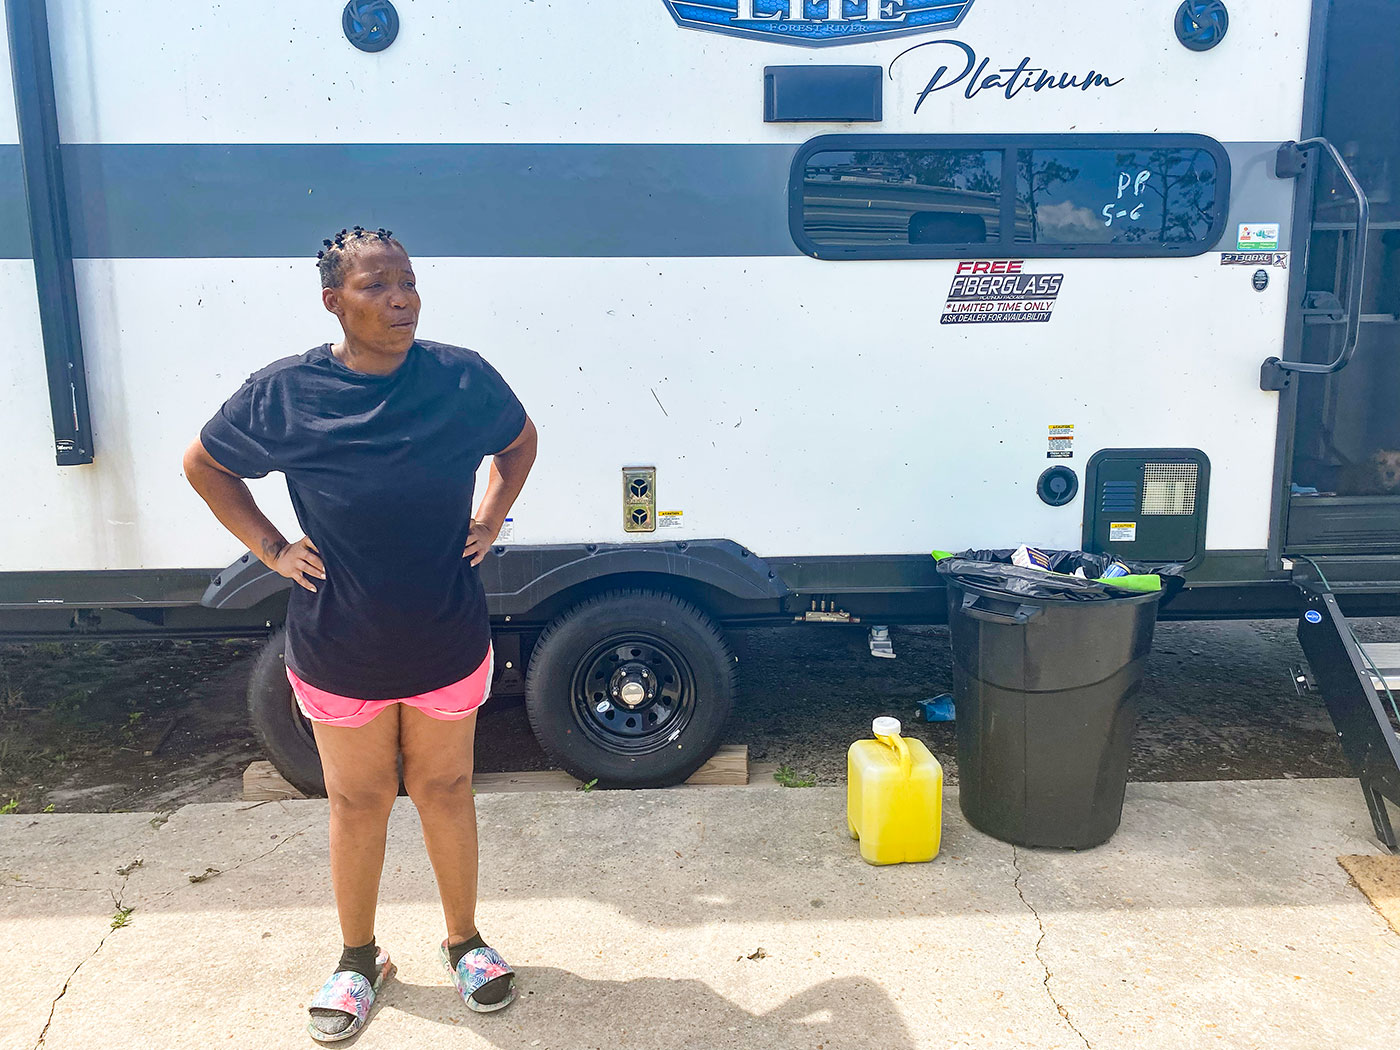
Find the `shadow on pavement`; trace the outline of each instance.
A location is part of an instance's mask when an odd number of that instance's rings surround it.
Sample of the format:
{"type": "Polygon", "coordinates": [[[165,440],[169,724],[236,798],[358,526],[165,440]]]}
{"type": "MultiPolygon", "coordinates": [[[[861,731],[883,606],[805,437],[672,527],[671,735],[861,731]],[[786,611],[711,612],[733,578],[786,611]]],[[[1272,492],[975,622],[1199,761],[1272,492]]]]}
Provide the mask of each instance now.
{"type": "Polygon", "coordinates": [[[866,978],[830,979],[799,993],[771,1011],[755,1014],[724,998],[702,981],[641,978],[625,981],[591,981],[559,968],[523,967],[518,971],[519,999],[507,1011],[519,1023],[512,1032],[501,1023],[507,1015],[471,1015],[458,1001],[450,1014],[444,1010],[453,992],[450,986],[391,983],[385,990],[381,1010],[399,1011],[452,1028],[465,1027],[502,1050],[528,1050],[532,1047],[604,1048],[623,1042],[656,1050],[693,1050],[698,1046],[742,1045],[775,1050],[870,1046],[886,1050],[913,1048],[914,1042],[889,996],[876,981],[866,978]]]}

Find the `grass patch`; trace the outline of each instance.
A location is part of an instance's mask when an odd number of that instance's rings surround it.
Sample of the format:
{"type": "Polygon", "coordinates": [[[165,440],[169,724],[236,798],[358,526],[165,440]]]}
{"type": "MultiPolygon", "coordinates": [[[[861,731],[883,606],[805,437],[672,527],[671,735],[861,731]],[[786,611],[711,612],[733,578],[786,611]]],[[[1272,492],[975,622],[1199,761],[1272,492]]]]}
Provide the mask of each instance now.
{"type": "Polygon", "coordinates": [[[808,773],[799,773],[795,771],[787,764],[782,764],[773,774],[773,778],[777,783],[786,788],[799,788],[812,787],[817,783],[815,775],[808,773]]]}
{"type": "Polygon", "coordinates": [[[116,930],[125,927],[129,924],[131,914],[135,911],[134,907],[123,906],[118,904],[111,921],[110,926],[111,930],[116,930]]]}
{"type": "Polygon", "coordinates": [[[5,815],[14,813],[18,808],[19,802],[18,798],[11,797],[9,801],[0,806],[0,815],[5,815]]]}
{"type": "Polygon", "coordinates": [[[121,731],[123,737],[128,744],[134,744],[140,725],[143,716],[143,712],[139,710],[131,711],[127,714],[126,722],[121,731]]]}
{"type": "Polygon", "coordinates": [[[591,792],[596,786],[598,782],[597,777],[585,783],[581,783],[576,790],[584,792],[591,792]]]}

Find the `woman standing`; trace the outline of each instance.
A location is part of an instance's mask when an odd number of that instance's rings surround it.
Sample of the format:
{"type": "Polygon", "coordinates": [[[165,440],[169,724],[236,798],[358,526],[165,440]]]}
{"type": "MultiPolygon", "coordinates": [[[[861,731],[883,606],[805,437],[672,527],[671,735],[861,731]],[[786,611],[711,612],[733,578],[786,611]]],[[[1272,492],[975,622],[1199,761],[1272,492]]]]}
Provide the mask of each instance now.
{"type": "Polygon", "coordinates": [[[287,613],[286,668],[297,702],[313,726],[330,804],[331,873],[344,947],[340,961],[310,1005],[309,1033],[323,1043],[348,1038],[363,1028],[378,989],[395,968],[375,940],[375,917],[388,817],[402,780],[419,813],[446,920],[442,956],[466,1005],[479,1012],[503,1008],[514,999],[513,970],[482,939],[476,925],[477,833],[471,782],[476,711],[488,696],[493,671],[485,595],[475,569],[495,540],[534,463],[537,432],[514,394],[496,371],[473,351],[414,339],[421,304],[410,258],[389,231],[354,228],[328,240],[319,256],[323,305],[340,320],[344,340],[276,361],[250,377],[207,424],[183,457],[186,477],[223,525],[273,570],[295,582],[287,613]],[[275,471],[283,471],[303,537],[290,543],[256,506],[244,479],[275,471]],[[472,514],[475,471],[486,456],[493,457],[487,491],[472,514]]]}

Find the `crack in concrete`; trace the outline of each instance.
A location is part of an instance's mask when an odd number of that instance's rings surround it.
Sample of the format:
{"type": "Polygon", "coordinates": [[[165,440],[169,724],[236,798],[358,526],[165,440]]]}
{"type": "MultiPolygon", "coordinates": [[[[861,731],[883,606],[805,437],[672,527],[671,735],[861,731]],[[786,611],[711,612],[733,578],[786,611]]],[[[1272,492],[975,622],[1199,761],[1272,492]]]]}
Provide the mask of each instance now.
{"type": "Polygon", "coordinates": [[[282,846],[315,827],[318,824],[310,824],[287,835],[266,851],[254,857],[241,861],[227,868],[217,869],[215,875],[210,875],[206,881],[211,881],[214,877],[229,873],[242,867],[262,860],[279,850],[282,846]]]}
{"type": "MultiPolygon", "coordinates": [[[[258,862],[278,851],[282,846],[318,825],[310,824],[287,835],[267,850],[253,857],[242,860],[225,868],[214,868],[210,865],[204,876],[197,879],[190,878],[188,885],[194,885],[212,881],[245,866],[258,862]]],[[[148,909],[162,902],[181,890],[187,888],[186,884],[181,884],[149,899],[143,906],[148,909]]]]}
{"type": "MultiPolygon", "coordinates": [[[[55,1015],[58,1003],[66,994],[74,978],[84,965],[98,954],[108,939],[119,927],[114,927],[105,932],[91,953],[80,961],[69,974],[57,996],[52,1000],[47,1018],[33,1050],[42,1050],[55,1015]]],[[[310,824],[285,836],[269,849],[254,857],[239,862],[217,873],[221,875],[264,859],[274,853],[287,843],[310,830],[317,824],[310,824]]],[[[123,909],[127,884],[138,869],[123,877],[121,887],[112,896],[117,911],[123,909]]],[[[149,908],[174,894],[175,890],[171,889],[153,898],[144,904],[143,908],[149,908]]],[[[28,884],[26,888],[38,888],[28,884]]]]}
{"type": "Polygon", "coordinates": [[[188,884],[180,884],[157,894],[143,902],[142,907],[148,911],[189,886],[211,881],[244,866],[257,862],[269,856],[294,838],[303,834],[316,825],[312,824],[289,834],[269,849],[258,855],[236,863],[226,868],[214,870],[212,874],[207,874],[196,883],[191,879],[188,884]]]}
{"type": "Polygon", "coordinates": [[[1057,998],[1050,984],[1052,974],[1041,953],[1041,948],[1046,935],[1046,930],[1037,910],[1029,901],[1021,888],[1021,881],[1024,874],[1020,866],[1018,847],[1012,845],[1012,858],[1016,876],[1013,884],[1022,902],[1035,918],[1039,932],[1034,951],[1035,957],[1044,971],[1043,986],[1047,996],[1066,1025],[1079,1037],[1086,1047],[1092,1050],[1090,1042],[1072,1021],[1068,1010],[1057,998]]]}
{"type": "MultiPolygon", "coordinates": [[[[49,1013],[33,1050],[40,1050],[44,1045],[59,1002],[66,994],[73,979],[85,964],[98,954],[110,936],[120,927],[112,926],[103,934],[95,948],[75,966],[66,979],[59,993],[51,1002],[49,1013]]],[[[117,911],[122,911],[125,891],[130,875],[124,876],[121,887],[112,896],[117,911]]]]}

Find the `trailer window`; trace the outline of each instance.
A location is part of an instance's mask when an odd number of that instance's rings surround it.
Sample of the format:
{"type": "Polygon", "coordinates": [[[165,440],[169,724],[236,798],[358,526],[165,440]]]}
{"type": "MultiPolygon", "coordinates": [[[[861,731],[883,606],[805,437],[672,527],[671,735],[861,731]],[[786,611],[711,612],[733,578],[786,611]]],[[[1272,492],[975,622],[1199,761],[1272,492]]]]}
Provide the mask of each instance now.
{"type": "Polygon", "coordinates": [[[847,248],[892,246],[977,244],[1000,240],[1002,153],[998,150],[905,149],[825,151],[812,154],[804,170],[804,231],[814,244],[847,248]]]}
{"type": "Polygon", "coordinates": [[[1134,135],[911,136],[833,135],[813,139],[797,151],[790,182],[790,226],[797,245],[808,254],[825,259],[920,258],[1012,258],[1075,255],[1082,257],[1201,255],[1223,237],[1229,198],[1229,158],[1220,143],[1200,135],[1134,135]]]}
{"type": "Polygon", "coordinates": [[[1015,242],[1026,244],[1095,245],[1184,245],[1205,241],[1217,219],[1216,160],[1203,149],[1167,148],[1148,150],[1073,149],[1022,149],[1017,151],[1017,217],[1015,242]]]}

